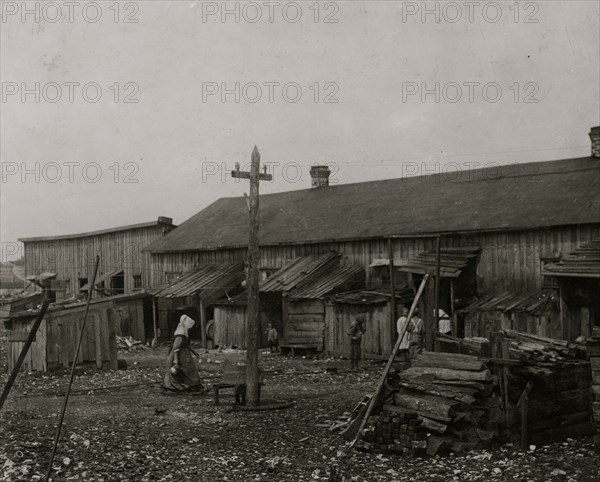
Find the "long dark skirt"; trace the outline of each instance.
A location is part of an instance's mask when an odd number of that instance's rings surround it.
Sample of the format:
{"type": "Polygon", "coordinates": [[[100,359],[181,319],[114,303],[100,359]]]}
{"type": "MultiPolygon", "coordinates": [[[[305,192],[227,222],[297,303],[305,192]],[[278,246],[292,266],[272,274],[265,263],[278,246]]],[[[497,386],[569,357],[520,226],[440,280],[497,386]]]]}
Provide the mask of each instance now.
{"type": "Polygon", "coordinates": [[[166,361],[166,369],[162,388],[173,391],[196,390],[203,388],[199,375],[198,369],[190,351],[188,341],[184,336],[176,336],[166,361]],[[171,367],[173,367],[175,354],[175,349],[179,349],[178,355],[180,371],[176,377],[171,371],[171,367]]]}

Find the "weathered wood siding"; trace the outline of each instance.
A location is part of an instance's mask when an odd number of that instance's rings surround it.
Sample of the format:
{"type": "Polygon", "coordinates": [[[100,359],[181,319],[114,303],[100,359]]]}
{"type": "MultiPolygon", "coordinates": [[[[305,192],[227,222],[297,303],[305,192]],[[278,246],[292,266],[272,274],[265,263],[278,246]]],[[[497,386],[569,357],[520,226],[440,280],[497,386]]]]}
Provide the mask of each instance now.
{"type": "Polygon", "coordinates": [[[372,304],[367,307],[368,311],[364,312],[365,307],[361,305],[327,303],[325,310],[325,341],[326,351],[332,356],[349,356],[350,350],[350,339],[348,332],[353,321],[359,313],[364,314],[366,321],[366,330],[362,342],[362,353],[365,358],[371,357],[376,358],[388,356],[391,352],[392,346],[390,322],[390,308],[389,303],[383,304],[372,304]]]}
{"type": "Polygon", "coordinates": [[[283,299],[284,311],[283,339],[279,342],[283,344],[300,344],[317,345],[321,351],[324,347],[324,340],[325,322],[324,320],[325,308],[323,301],[319,300],[303,300],[293,301],[283,299]]]}
{"type": "MultiPolygon", "coordinates": [[[[445,247],[477,246],[481,248],[477,266],[478,288],[480,293],[491,293],[512,290],[533,290],[542,287],[542,258],[555,258],[569,253],[582,244],[600,237],[600,224],[557,227],[545,229],[470,234],[466,235],[449,234],[442,240],[445,247]]],[[[370,286],[370,271],[368,266],[375,258],[388,258],[388,240],[320,243],[316,244],[261,247],[261,267],[265,269],[277,269],[300,256],[323,253],[332,250],[342,255],[341,264],[358,265],[364,267],[367,274],[367,286],[370,286]]],[[[186,272],[198,264],[215,264],[245,261],[247,249],[223,249],[211,251],[180,253],[158,253],[152,255],[152,284],[157,285],[165,282],[165,272],[186,272]]],[[[414,237],[393,240],[394,259],[398,263],[409,260],[424,251],[434,249],[435,242],[433,238],[414,237]]]]}
{"type": "Polygon", "coordinates": [[[508,329],[553,338],[562,339],[563,337],[559,312],[550,312],[545,315],[535,315],[522,312],[480,311],[475,311],[465,316],[465,337],[489,337],[491,333],[497,332],[502,329],[508,329]]]}
{"type": "Polygon", "coordinates": [[[150,288],[152,282],[150,253],[140,251],[145,247],[171,230],[172,226],[162,224],[154,226],[106,233],[97,235],[47,241],[24,241],[25,265],[26,276],[36,275],[46,271],[57,273],[57,280],[69,280],[69,294],[77,294],[79,286],[79,278],[88,278],[91,282],[96,255],[100,255],[100,264],[98,276],[108,273],[117,269],[124,269],[124,293],[134,292],[133,275],[141,275],[142,288],[150,288]]]}
{"type": "MultiPolygon", "coordinates": [[[[222,348],[230,348],[235,346],[239,349],[246,349],[247,306],[242,305],[220,305],[214,307],[215,337],[215,344],[222,348]]],[[[259,348],[267,347],[266,332],[269,322],[274,322],[270,318],[271,314],[266,312],[261,312],[259,336],[257,342],[259,348]]]]}
{"type": "MultiPolygon", "coordinates": [[[[47,327],[45,319],[41,324],[35,338],[26,355],[22,365],[21,370],[26,372],[35,371],[47,371],[48,369],[46,354],[47,338],[47,327]]],[[[19,356],[33,324],[34,318],[31,318],[17,324],[13,322],[13,328],[6,331],[8,342],[8,372],[12,371],[19,356]]]]}
{"type": "MultiPolygon", "coordinates": [[[[48,313],[42,322],[22,367],[23,371],[46,371],[69,367],[73,363],[82,325],[84,307],[66,312],[48,313]]],[[[90,307],[81,347],[76,363],[95,363],[99,369],[117,369],[116,321],[114,310],[98,307],[90,307]]],[[[8,335],[9,347],[9,371],[13,368],[19,356],[25,341],[31,329],[35,316],[13,320],[13,328],[8,335]]]]}
{"type": "Polygon", "coordinates": [[[247,319],[245,306],[223,306],[214,308],[215,336],[215,344],[222,348],[228,348],[234,346],[244,350],[246,346],[246,327],[247,319]]]}

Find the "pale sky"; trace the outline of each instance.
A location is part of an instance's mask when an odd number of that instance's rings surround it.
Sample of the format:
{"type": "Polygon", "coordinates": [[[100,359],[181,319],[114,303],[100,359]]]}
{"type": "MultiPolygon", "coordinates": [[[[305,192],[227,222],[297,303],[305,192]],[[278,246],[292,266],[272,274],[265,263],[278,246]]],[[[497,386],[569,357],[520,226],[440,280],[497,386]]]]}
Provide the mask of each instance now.
{"type": "Polygon", "coordinates": [[[226,2],[231,13],[222,18],[222,2],[172,1],[102,2],[25,2],[32,13],[23,12],[23,2],[0,1],[0,75],[2,80],[0,158],[2,164],[0,230],[3,251],[20,237],[68,234],[156,220],[158,216],[169,216],[177,225],[220,197],[243,195],[249,186],[226,176],[236,163],[247,164],[255,143],[276,179],[260,186],[262,194],[310,187],[309,167],[319,162],[334,165],[333,182],[348,183],[451,169],[588,156],[590,151],[589,128],[600,124],[599,1],[486,2],[426,2],[432,12],[421,18],[423,2],[377,1],[226,2]],[[222,100],[222,88],[230,90],[222,100]]]}

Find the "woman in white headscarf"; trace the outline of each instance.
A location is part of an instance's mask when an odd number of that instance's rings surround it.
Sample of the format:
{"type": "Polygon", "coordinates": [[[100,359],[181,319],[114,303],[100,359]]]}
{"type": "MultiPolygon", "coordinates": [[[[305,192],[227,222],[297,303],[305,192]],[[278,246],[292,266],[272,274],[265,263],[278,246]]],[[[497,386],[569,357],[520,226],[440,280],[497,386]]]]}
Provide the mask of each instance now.
{"type": "Polygon", "coordinates": [[[174,333],[174,340],[166,362],[166,371],[163,382],[162,388],[173,392],[196,391],[203,390],[196,364],[192,357],[192,353],[190,345],[188,332],[194,325],[195,321],[186,315],[182,315],[179,323],[174,333]]]}

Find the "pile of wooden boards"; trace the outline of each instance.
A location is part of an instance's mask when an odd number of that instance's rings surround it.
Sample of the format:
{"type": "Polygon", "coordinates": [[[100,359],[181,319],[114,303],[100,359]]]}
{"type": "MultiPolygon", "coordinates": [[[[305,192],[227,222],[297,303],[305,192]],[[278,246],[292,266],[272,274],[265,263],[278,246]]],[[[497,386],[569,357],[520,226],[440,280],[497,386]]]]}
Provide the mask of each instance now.
{"type": "Polygon", "coordinates": [[[377,452],[434,456],[446,452],[457,452],[486,447],[493,443],[498,432],[497,424],[501,414],[499,401],[494,394],[494,377],[484,362],[471,355],[444,353],[424,352],[414,359],[411,368],[389,377],[386,397],[379,413],[371,417],[357,447],[377,452]]]}
{"type": "Polygon", "coordinates": [[[599,450],[600,448],[600,337],[592,337],[587,340],[587,352],[591,366],[592,378],[592,404],[593,416],[596,427],[596,445],[599,450]]]}
{"type": "Polygon", "coordinates": [[[502,390],[505,394],[510,433],[502,433],[501,438],[514,442],[521,440],[520,445],[544,445],[571,438],[593,434],[594,428],[592,422],[592,400],[590,367],[588,361],[562,361],[527,363],[521,363],[510,366],[506,374],[506,382],[507,390],[502,390]]]}
{"type": "Polygon", "coordinates": [[[504,336],[509,342],[508,348],[510,357],[512,359],[524,361],[561,361],[584,357],[584,352],[578,344],[571,342],[526,333],[522,333],[511,330],[502,330],[504,336]]]}

